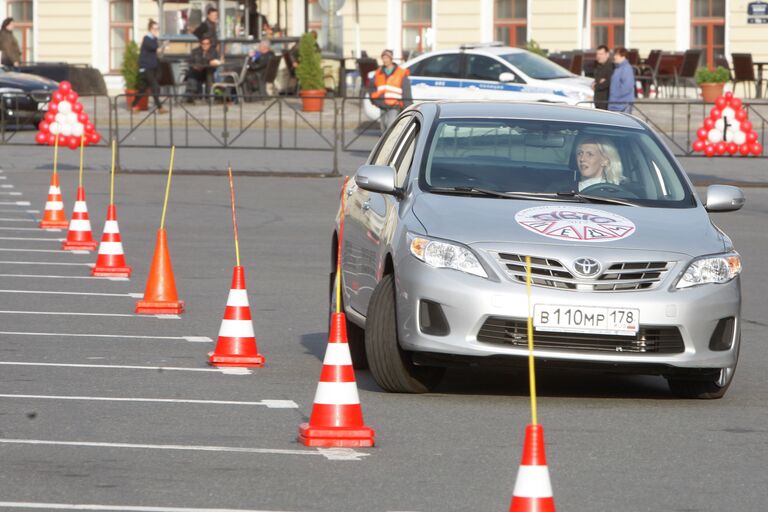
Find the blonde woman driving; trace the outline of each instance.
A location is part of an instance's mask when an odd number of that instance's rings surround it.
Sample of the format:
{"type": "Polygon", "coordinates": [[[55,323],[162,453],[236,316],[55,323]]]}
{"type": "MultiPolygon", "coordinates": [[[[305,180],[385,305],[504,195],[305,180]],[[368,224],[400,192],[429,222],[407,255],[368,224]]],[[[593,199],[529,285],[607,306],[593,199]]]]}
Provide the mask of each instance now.
{"type": "Polygon", "coordinates": [[[621,160],[617,149],[609,140],[601,138],[585,138],[578,145],[576,149],[576,162],[580,176],[578,185],[579,191],[601,184],[607,184],[620,185],[623,179],[621,160]]]}

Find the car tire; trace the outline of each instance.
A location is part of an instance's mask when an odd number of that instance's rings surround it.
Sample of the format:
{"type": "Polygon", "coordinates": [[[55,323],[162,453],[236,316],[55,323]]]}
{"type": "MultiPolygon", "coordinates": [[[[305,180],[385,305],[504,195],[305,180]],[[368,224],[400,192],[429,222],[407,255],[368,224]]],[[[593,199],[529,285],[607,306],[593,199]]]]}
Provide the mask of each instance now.
{"type": "Polygon", "coordinates": [[[671,375],[666,377],[668,382],[669,387],[672,393],[683,398],[704,399],[720,399],[725,395],[733,380],[738,362],[738,358],[740,351],[740,335],[738,335],[736,341],[736,362],[733,367],[719,368],[715,368],[708,371],[700,372],[694,375],[671,375]]]}
{"type": "Polygon", "coordinates": [[[437,387],[446,369],[438,367],[417,366],[412,361],[410,352],[404,351],[399,345],[396,312],[395,280],[392,273],[383,277],[373,292],[369,305],[366,323],[365,343],[370,369],[376,383],[386,391],[400,393],[425,393],[437,387]]]}
{"type": "MultiPolygon", "coordinates": [[[[346,325],[348,344],[351,356],[353,368],[357,370],[363,370],[368,369],[368,364],[365,345],[365,333],[364,329],[351,322],[345,314],[346,325]]],[[[335,313],[335,302],[336,298],[335,289],[336,272],[330,273],[330,292],[328,324],[330,331],[332,313],[335,313]]],[[[345,311],[343,301],[340,310],[345,311]]]]}

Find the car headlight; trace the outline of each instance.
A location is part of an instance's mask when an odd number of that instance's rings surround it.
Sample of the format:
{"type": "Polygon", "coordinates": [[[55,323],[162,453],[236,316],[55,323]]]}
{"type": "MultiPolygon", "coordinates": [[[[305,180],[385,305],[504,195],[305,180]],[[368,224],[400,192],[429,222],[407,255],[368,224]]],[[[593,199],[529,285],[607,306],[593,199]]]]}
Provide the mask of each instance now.
{"type": "Polygon", "coordinates": [[[730,281],[740,274],[742,269],[740,255],[734,251],[723,255],[711,256],[700,258],[691,262],[682,276],[675,287],[679,289],[710,283],[722,284],[730,281]]]}
{"type": "Polygon", "coordinates": [[[409,248],[412,255],[427,264],[436,268],[449,268],[482,277],[487,279],[488,275],[473,252],[464,246],[448,242],[435,240],[412,234],[409,234],[409,248]]]}
{"type": "Polygon", "coordinates": [[[593,100],[593,93],[579,90],[571,90],[569,91],[564,91],[567,97],[575,99],[579,101],[589,101],[593,100]]]}

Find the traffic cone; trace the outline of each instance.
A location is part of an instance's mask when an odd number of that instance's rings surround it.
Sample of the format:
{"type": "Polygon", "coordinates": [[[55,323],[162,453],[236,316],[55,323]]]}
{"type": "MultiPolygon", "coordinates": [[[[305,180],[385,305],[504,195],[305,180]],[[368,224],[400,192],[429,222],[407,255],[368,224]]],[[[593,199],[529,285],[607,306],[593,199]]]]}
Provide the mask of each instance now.
{"type": "Polygon", "coordinates": [[[184,302],[178,300],[175,282],[168,248],[167,233],[164,228],[160,228],[157,233],[157,240],[152,263],[143,299],[137,302],[135,311],[139,314],[181,314],[184,310],[184,302]]]}
{"type": "Polygon", "coordinates": [[[542,425],[530,425],[526,427],[525,441],[521,465],[517,477],[509,512],[555,512],[555,508],[552,489],[545,454],[544,435],[542,425]]]}
{"type": "Polygon", "coordinates": [[[216,347],[214,352],[209,353],[209,363],[214,366],[260,367],[264,366],[265,358],[258,351],[253,326],[245,282],[243,266],[234,266],[232,283],[219,333],[216,347]]]}
{"type": "Polygon", "coordinates": [[[92,251],[97,248],[98,243],[93,240],[91,227],[85,196],[84,187],[80,186],[77,190],[77,199],[74,206],[72,217],[69,226],[67,238],[62,244],[62,250],[85,250],[92,251]]]}
{"type": "Polygon", "coordinates": [[[132,270],[126,263],[116,214],[116,209],[114,203],[108,206],[107,218],[104,227],[96,263],[92,270],[92,276],[101,277],[130,277],[132,270]]]}
{"type": "Polygon", "coordinates": [[[319,447],[374,447],[374,430],[364,424],[348,343],[346,328],[346,319],[344,313],[333,313],[330,332],[322,370],[315,397],[313,409],[309,423],[304,423],[299,426],[298,441],[306,446],[319,447]]]}
{"type": "Polygon", "coordinates": [[[47,199],[45,206],[43,217],[38,226],[43,229],[62,229],[67,228],[68,224],[64,210],[62,196],[59,182],[58,173],[54,172],[51,178],[47,199]]]}

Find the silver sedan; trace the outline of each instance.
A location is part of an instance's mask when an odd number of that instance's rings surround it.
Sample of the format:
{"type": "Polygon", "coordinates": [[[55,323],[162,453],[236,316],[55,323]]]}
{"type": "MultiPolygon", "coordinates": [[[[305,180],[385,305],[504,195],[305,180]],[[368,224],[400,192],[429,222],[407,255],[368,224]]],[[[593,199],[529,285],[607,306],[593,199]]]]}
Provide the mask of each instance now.
{"type": "Polygon", "coordinates": [[[704,398],[723,397],[734,376],[740,346],[741,260],[728,236],[713,224],[707,212],[737,210],[745,203],[743,193],[735,187],[711,185],[704,200],[699,198],[678,162],[648,126],[630,115],[551,105],[484,102],[432,102],[408,108],[388,130],[343,192],[346,207],[339,211],[332,243],[333,283],[340,223],[343,216],[342,295],[355,367],[369,366],[378,385],[391,392],[425,392],[437,385],[449,365],[516,365],[527,356],[527,319],[533,317],[535,356],[546,364],[663,375],[676,395],[704,398]],[[526,257],[530,258],[532,293],[528,300],[526,281],[526,257]]]}

